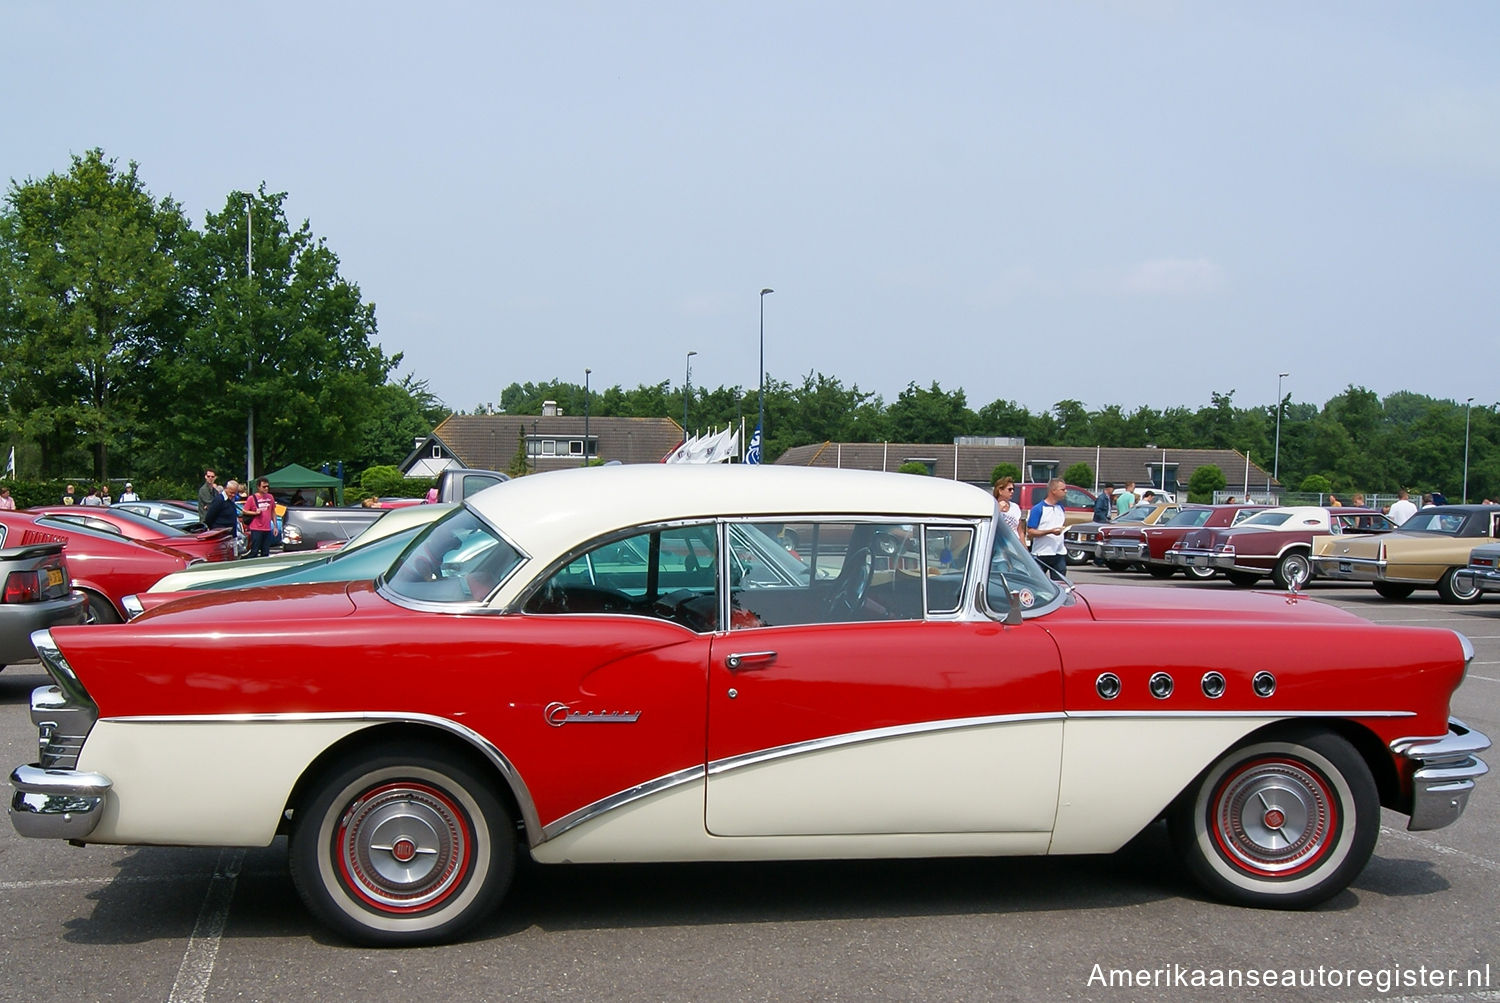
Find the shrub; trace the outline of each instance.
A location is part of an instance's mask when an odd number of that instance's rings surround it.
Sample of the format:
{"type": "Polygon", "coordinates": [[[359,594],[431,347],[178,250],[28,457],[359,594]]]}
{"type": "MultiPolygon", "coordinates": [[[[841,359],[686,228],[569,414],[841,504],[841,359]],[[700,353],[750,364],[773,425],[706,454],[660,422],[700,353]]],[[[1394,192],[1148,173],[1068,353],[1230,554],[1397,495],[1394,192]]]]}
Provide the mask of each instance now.
{"type": "Polygon", "coordinates": [[[1014,481],[1018,483],[1022,481],[1021,471],[1018,466],[1012,463],[1006,462],[999,464],[993,468],[990,479],[992,485],[997,482],[1003,477],[1010,476],[1014,481]]]}
{"type": "Polygon", "coordinates": [[[1215,491],[1221,490],[1227,485],[1227,481],[1221,469],[1217,465],[1207,464],[1196,469],[1191,476],[1188,484],[1189,502],[1211,502],[1215,491]]]}
{"type": "Polygon", "coordinates": [[[925,475],[929,473],[927,466],[923,463],[914,461],[908,461],[899,466],[897,472],[910,474],[925,475]]]}
{"type": "Polygon", "coordinates": [[[1329,494],[1332,490],[1332,485],[1328,477],[1318,474],[1307,475],[1298,489],[1304,493],[1329,494]]]}
{"type": "Polygon", "coordinates": [[[1068,483],[1080,486],[1092,488],[1094,477],[1093,468],[1088,463],[1080,462],[1071,465],[1063,472],[1063,479],[1068,483]]]}

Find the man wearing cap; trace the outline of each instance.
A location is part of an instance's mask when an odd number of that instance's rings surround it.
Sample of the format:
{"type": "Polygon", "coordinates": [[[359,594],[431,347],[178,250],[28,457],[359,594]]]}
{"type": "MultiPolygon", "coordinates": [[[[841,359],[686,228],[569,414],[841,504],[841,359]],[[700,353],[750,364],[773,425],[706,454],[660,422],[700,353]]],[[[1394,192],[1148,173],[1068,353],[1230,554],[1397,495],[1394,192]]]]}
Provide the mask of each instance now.
{"type": "Polygon", "coordinates": [[[122,493],[119,500],[121,502],[132,502],[140,500],[138,494],[134,491],[132,482],[126,482],[122,493]]]}

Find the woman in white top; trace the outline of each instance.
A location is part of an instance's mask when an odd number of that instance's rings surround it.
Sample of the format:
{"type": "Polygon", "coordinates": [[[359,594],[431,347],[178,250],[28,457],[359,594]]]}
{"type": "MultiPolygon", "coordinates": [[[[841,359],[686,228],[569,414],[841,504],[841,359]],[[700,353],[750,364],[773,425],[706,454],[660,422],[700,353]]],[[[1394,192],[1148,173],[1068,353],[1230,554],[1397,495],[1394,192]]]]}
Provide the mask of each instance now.
{"type": "Polygon", "coordinates": [[[1025,537],[1020,528],[1026,516],[1020,505],[1013,501],[1015,489],[1013,478],[1009,476],[1004,476],[995,482],[993,492],[1003,521],[1024,543],[1025,537]]]}

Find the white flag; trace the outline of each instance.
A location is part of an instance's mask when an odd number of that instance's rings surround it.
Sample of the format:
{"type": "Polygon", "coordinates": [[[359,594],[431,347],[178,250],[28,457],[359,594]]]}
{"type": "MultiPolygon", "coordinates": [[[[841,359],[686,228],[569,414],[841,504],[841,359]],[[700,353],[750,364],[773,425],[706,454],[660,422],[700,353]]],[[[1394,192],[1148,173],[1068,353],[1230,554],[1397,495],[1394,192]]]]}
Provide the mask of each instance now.
{"type": "Polygon", "coordinates": [[[15,475],[15,450],[13,445],[9,451],[8,459],[3,476],[14,479],[15,475]]]}

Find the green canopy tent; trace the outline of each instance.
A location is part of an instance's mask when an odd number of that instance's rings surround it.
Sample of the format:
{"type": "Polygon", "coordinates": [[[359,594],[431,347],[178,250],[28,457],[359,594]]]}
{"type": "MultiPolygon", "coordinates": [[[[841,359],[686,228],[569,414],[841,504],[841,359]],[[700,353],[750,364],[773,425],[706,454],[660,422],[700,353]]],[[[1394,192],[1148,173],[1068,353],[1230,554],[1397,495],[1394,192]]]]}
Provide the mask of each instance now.
{"type": "Polygon", "coordinates": [[[339,478],[312,470],[298,464],[293,463],[275,472],[265,475],[274,493],[291,495],[300,490],[320,491],[325,489],[330,491],[337,505],[343,505],[343,483],[339,478]]]}

